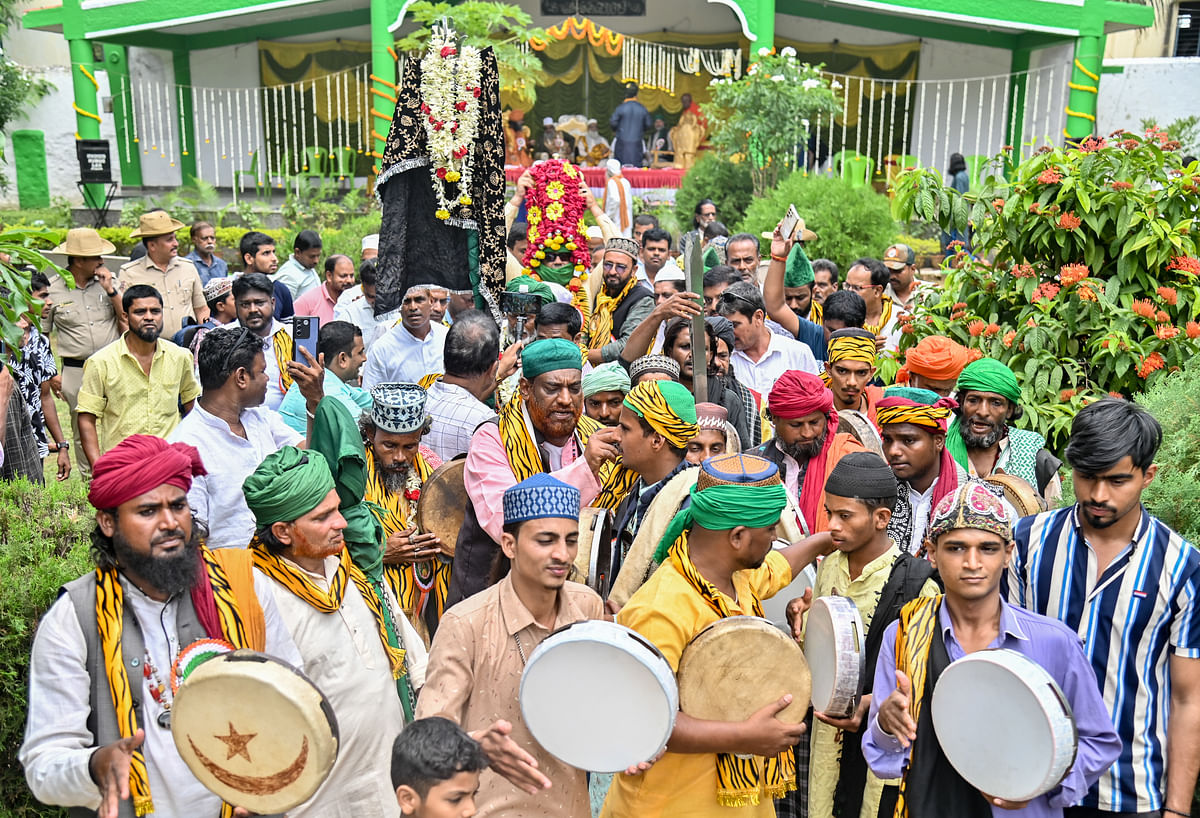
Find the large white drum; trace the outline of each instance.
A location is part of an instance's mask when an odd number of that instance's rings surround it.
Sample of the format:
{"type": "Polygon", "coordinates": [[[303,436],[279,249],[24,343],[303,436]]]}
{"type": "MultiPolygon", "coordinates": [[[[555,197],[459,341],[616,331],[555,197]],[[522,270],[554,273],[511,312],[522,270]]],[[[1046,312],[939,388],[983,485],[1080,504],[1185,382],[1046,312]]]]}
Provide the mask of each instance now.
{"type": "Polygon", "coordinates": [[[1060,783],[1074,762],[1077,749],[1077,730],[1070,707],[1057,683],[1041,666],[1015,651],[1001,649],[974,652],[950,664],[939,677],[932,696],[931,715],[937,738],[948,760],[965,780],[985,794],[1013,801],[1026,801],[1048,792],[1060,783]]]}
{"type": "Polygon", "coordinates": [[[521,679],[519,698],[523,719],[534,738],[552,755],[577,768],[599,773],[614,773],[655,757],[666,747],[680,704],[675,676],[669,664],[653,644],[634,631],[616,623],[594,620],[572,624],[549,635],[530,655],[521,679]]]}
{"type": "Polygon", "coordinates": [[[814,600],[807,616],[804,650],[812,678],[812,701],[814,710],[836,717],[851,716],[858,702],[865,675],[865,634],[859,611],[853,601],[844,596],[826,596],[814,600]]]}

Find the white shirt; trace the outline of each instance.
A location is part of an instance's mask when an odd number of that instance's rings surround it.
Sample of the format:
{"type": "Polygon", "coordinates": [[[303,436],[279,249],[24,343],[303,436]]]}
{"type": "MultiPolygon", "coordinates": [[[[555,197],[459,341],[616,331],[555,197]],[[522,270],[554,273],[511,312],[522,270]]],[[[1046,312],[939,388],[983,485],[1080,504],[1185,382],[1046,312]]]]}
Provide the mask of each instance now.
{"type": "Polygon", "coordinates": [[[355,285],[341,294],[334,309],[334,320],[347,321],[359,327],[363,335],[365,349],[369,350],[379,334],[386,331],[392,319],[392,315],[377,319],[374,314],[373,307],[363,295],[361,285],[355,285]]]}
{"type": "Polygon", "coordinates": [[[431,429],[423,442],[444,462],[466,453],[475,429],[483,422],[497,414],[462,386],[445,383],[439,380],[428,389],[427,410],[431,419],[431,429]]]}
{"type": "Polygon", "coordinates": [[[278,413],[262,406],[243,410],[240,418],[247,436],[243,438],[233,434],[226,421],[209,413],[197,402],[193,409],[168,436],[169,442],[184,442],[197,448],[208,474],[194,478],[188,497],[189,504],[198,519],[206,523],[209,529],[209,548],[247,547],[255,531],[255,520],[246,503],[242,489],[243,482],[268,455],[287,445],[296,445],[304,438],[287,425],[278,413]]]}
{"type": "MultiPolygon", "coordinates": [[[[338,756],[329,775],[313,797],[299,807],[288,811],[289,818],[391,818],[400,814],[390,776],[392,742],[404,727],[403,711],[375,619],[353,582],[348,581],[341,608],[335,613],[322,613],[275,581],[269,580],[275,603],[302,654],[300,667],[325,695],[337,717],[340,739],[338,756]]],[[[415,690],[423,686],[428,655],[422,641],[387,590],[386,594],[404,645],[408,670],[415,690]]],[[[305,572],[321,589],[328,590],[328,578],[336,572],[340,555],[326,557],[324,575],[305,572]]]]}
{"type": "Polygon", "coordinates": [[[627,238],[631,238],[634,215],[633,210],[633,196],[630,182],[624,178],[610,177],[606,183],[606,198],[604,210],[606,215],[617,229],[618,234],[627,238]],[[624,187],[625,191],[626,214],[629,227],[621,230],[621,199],[619,187],[624,187]]]}
{"type": "MultiPolygon", "coordinates": [[[[268,382],[265,404],[272,410],[277,409],[283,399],[285,392],[281,387],[280,381],[281,375],[279,364],[274,348],[274,335],[281,330],[291,335],[291,326],[280,322],[272,317],[272,323],[269,334],[261,340],[263,351],[268,382]]],[[[239,328],[243,326],[239,323],[235,325],[239,328]]],[[[234,326],[229,324],[230,329],[234,326]]]]}
{"type": "Polygon", "coordinates": [[[744,384],[764,397],[768,396],[773,385],[785,372],[792,370],[799,370],[817,375],[818,369],[814,356],[807,345],[793,338],[783,336],[772,333],[765,353],[759,361],[752,361],[743,351],[735,349],[732,353],[737,379],[744,384]]]}
{"type": "Polygon", "coordinates": [[[421,340],[412,335],[403,324],[398,324],[375,342],[367,359],[362,376],[363,388],[369,390],[378,384],[398,382],[415,383],[428,374],[444,373],[443,351],[447,328],[440,324],[433,323],[425,339],[421,340]]]}
{"type": "MultiPolygon", "coordinates": [[[[44,803],[98,809],[101,801],[99,788],[92,782],[88,769],[95,741],[87,726],[90,707],[91,681],[87,664],[87,645],[71,600],[65,594],[54,603],[38,626],[32,650],[27,722],[19,759],[33,795],[44,803]]],[[[218,815],[221,801],[195,778],[178,754],[169,728],[159,726],[157,719],[163,709],[150,694],[150,680],[132,677],[129,681],[141,690],[142,716],[138,726],[146,731],[144,750],[156,816],[218,815]]],[[[148,653],[161,681],[169,686],[169,673],[180,648],[176,640],[178,597],[163,603],[152,600],[122,576],[126,613],[135,615],[148,653]]],[[[256,574],[254,587],[263,611],[267,653],[299,668],[302,659],[273,601],[268,580],[256,574]]]]}

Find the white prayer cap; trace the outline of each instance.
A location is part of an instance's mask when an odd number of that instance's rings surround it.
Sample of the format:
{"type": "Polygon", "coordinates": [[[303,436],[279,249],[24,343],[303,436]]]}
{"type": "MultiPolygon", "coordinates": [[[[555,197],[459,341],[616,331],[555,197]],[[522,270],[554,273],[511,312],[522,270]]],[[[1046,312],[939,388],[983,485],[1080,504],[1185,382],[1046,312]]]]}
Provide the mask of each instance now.
{"type": "Polygon", "coordinates": [[[361,250],[378,250],[379,242],[379,233],[369,234],[362,239],[361,250]]]}
{"type": "Polygon", "coordinates": [[[685,281],[685,275],[683,270],[672,260],[668,260],[655,276],[655,281],[685,281]]]}
{"type": "Polygon", "coordinates": [[[621,172],[621,163],[616,159],[608,159],[605,165],[606,172],[611,175],[615,175],[621,172]]]}
{"type": "Polygon", "coordinates": [[[551,126],[555,123],[552,117],[545,117],[543,120],[543,126],[551,126]]]}
{"type": "Polygon", "coordinates": [[[596,119],[592,118],[587,119],[587,124],[590,125],[598,124],[596,119]]]}

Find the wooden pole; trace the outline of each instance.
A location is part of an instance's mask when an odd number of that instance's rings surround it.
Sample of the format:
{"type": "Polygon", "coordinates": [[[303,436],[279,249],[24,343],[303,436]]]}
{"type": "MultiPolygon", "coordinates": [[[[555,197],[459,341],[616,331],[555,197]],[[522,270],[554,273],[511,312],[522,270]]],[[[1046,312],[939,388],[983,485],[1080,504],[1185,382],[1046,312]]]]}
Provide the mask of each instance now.
{"type": "MultiPolygon", "coordinates": [[[[697,403],[708,401],[707,374],[707,344],[705,315],[702,311],[693,318],[691,330],[693,365],[693,394],[697,403]]],[[[685,259],[685,274],[688,291],[702,295],[704,270],[700,240],[691,243],[689,254],[685,259]]]]}

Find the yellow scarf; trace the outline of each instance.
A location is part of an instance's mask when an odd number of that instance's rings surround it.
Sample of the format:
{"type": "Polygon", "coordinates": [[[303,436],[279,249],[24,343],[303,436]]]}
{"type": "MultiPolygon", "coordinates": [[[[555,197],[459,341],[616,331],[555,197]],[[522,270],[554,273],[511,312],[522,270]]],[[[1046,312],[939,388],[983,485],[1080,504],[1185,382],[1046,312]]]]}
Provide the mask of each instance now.
{"type": "Polygon", "coordinates": [[[283,328],[272,335],[272,344],[279,371],[279,385],[282,392],[286,394],[292,384],[293,380],[287,368],[287,364],[293,359],[294,351],[294,340],[283,328]]]}
{"type": "MultiPolygon", "coordinates": [[[[755,756],[744,757],[725,753],[717,753],[717,771],[718,781],[717,802],[723,806],[738,807],[758,804],[762,793],[773,800],[796,788],[795,756],[789,751],[770,758],[755,756]]],[[[668,560],[700,595],[707,605],[722,618],[739,615],[729,608],[726,597],[698,572],[691,559],[687,544],[688,532],[686,528],[668,550],[668,560]]],[[[757,595],[751,595],[753,616],[763,617],[763,609],[757,595]]]]}
{"type": "Polygon", "coordinates": [[[882,313],[878,324],[864,324],[863,329],[877,335],[887,326],[891,318],[893,307],[893,302],[891,298],[887,296],[882,296],[882,313]]]}
{"type": "MultiPolygon", "coordinates": [[[[137,717],[133,704],[133,688],[127,673],[122,648],[123,620],[123,590],[117,569],[97,570],[96,597],[97,629],[111,697],[121,738],[130,738],[138,730],[137,717]]],[[[207,571],[224,637],[236,648],[249,647],[237,602],[225,572],[213,559],[207,547],[201,546],[201,557],[207,571]]],[[[130,767],[130,792],[136,816],[141,816],[154,811],[144,753],[142,747],[133,751],[130,767]]],[[[227,804],[222,804],[221,816],[232,816],[232,808],[227,804]]]]}
{"type": "MultiPolygon", "coordinates": [[[[598,349],[613,340],[613,314],[622,301],[637,284],[636,270],[631,270],[628,280],[620,292],[615,296],[608,296],[605,288],[602,284],[596,300],[596,307],[589,323],[589,337],[588,344],[590,349],[598,349]]],[[[636,262],[631,259],[630,264],[635,266],[636,262]]]]}
{"type": "MultiPolygon", "coordinates": [[[[448,592],[451,567],[449,562],[435,558],[417,564],[383,565],[384,577],[401,607],[420,631],[421,627],[417,623],[424,607],[426,591],[432,594],[439,620],[443,613],[448,592]]],[[[376,468],[374,454],[367,452],[367,477],[365,499],[384,530],[384,539],[413,527],[412,516],[415,511],[413,504],[400,493],[389,492],[376,468]]],[[[423,486],[433,470],[418,451],[413,465],[423,486]]]]}
{"type": "MultiPolygon", "coordinates": [[[[923,597],[910,601],[901,609],[896,637],[895,654],[896,669],[904,671],[911,681],[910,712],[915,725],[919,720],[927,681],[928,663],[932,641],[939,632],[938,623],[938,612],[943,596],[923,597]]],[[[909,744],[910,762],[901,780],[894,818],[908,818],[907,787],[907,770],[911,769],[913,745],[909,744]]]]}
{"type": "Polygon", "coordinates": [[[254,565],[269,577],[278,582],[298,597],[322,613],[334,613],[340,610],[349,580],[353,581],[360,595],[372,614],[378,626],[379,637],[390,662],[393,679],[400,679],[407,673],[404,648],[393,647],[389,644],[381,600],[377,598],[364,574],[352,561],[346,548],[341,551],[338,567],[330,581],[328,591],[321,589],[302,571],[271,552],[256,535],[251,542],[254,565]]]}
{"type": "Polygon", "coordinates": [[[442,378],[442,373],[431,373],[424,376],[418,381],[418,385],[427,390],[435,383],[442,378]]]}

